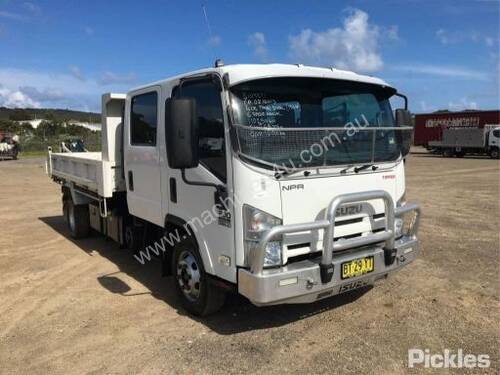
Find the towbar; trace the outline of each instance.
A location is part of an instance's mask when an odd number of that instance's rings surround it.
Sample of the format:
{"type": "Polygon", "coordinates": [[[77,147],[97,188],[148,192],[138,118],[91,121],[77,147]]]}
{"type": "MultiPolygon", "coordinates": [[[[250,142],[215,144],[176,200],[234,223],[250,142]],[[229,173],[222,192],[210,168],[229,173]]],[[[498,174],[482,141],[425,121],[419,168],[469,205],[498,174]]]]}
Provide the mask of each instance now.
{"type": "MultiPolygon", "coordinates": [[[[387,192],[380,190],[365,192],[340,195],[331,201],[325,213],[325,220],[323,220],[300,224],[284,225],[277,226],[267,231],[259,243],[253,255],[251,263],[251,272],[257,276],[261,276],[264,266],[265,250],[268,243],[274,238],[287,233],[293,233],[314,230],[325,229],[324,233],[323,242],[322,259],[320,265],[321,277],[322,283],[326,283],[331,280],[333,273],[333,266],[332,261],[333,251],[339,251],[385,241],[384,251],[390,260],[394,255],[394,221],[395,213],[394,204],[391,196],[387,192]],[[340,241],[334,244],[334,231],[336,214],[336,210],[343,204],[370,200],[376,199],[383,199],[385,207],[385,230],[383,231],[356,238],[340,241]]],[[[417,205],[408,205],[408,208],[398,210],[398,215],[408,211],[418,209],[417,205]]]]}

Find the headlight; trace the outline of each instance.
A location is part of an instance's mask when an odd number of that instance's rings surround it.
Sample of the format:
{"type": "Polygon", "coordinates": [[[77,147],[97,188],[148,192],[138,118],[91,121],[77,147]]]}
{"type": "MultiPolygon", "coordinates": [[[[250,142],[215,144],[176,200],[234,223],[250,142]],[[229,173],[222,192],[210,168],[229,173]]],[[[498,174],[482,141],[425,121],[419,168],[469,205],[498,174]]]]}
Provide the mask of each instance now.
{"type": "MultiPolygon", "coordinates": [[[[245,251],[247,258],[252,255],[256,248],[264,233],[273,227],[282,224],[282,220],[262,211],[244,204],[243,209],[244,233],[245,251]]],[[[264,267],[276,266],[281,265],[282,259],[281,255],[282,251],[281,240],[276,240],[268,243],[266,247],[266,252],[265,256],[264,267]]]]}
{"type": "Polygon", "coordinates": [[[395,228],[395,237],[398,238],[402,236],[403,221],[404,220],[396,216],[394,224],[395,228]]]}
{"type": "Polygon", "coordinates": [[[406,212],[395,218],[395,237],[397,238],[403,236],[411,237],[415,234],[417,217],[418,213],[413,210],[406,212]]]}

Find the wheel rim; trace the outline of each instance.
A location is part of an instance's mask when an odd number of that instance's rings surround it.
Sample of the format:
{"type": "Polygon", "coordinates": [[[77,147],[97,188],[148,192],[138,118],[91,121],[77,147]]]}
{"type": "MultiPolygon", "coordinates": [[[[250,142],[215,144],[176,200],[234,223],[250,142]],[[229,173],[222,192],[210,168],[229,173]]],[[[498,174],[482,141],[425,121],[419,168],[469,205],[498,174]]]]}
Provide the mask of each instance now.
{"type": "Polygon", "coordinates": [[[74,210],[74,206],[71,204],[69,204],[68,211],[68,221],[71,232],[74,232],[75,230],[75,221],[74,210]]]}
{"type": "Polygon", "coordinates": [[[195,257],[190,252],[185,250],[180,255],[177,262],[177,281],[183,293],[188,300],[194,301],[198,300],[200,294],[201,284],[201,276],[200,269],[195,257]]]}
{"type": "Polygon", "coordinates": [[[133,230],[129,225],[125,230],[125,243],[128,248],[132,248],[133,244],[133,230]]]}

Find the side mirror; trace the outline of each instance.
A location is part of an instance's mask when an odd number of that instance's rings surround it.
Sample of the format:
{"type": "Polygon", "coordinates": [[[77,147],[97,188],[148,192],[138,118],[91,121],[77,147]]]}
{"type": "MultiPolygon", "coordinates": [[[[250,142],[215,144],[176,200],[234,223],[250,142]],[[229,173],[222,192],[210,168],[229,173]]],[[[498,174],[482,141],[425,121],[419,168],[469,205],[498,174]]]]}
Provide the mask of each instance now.
{"type": "Polygon", "coordinates": [[[199,163],[198,146],[199,135],[198,134],[198,123],[196,113],[196,104],[194,99],[190,98],[175,98],[173,99],[168,99],[166,103],[165,116],[165,129],[168,163],[170,168],[177,169],[185,169],[197,167],[199,163]]]}
{"type": "Polygon", "coordinates": [[[396,109],[395,111],[395,115],[396,125],[399,126],[412,126],[412,119],[410,111],[409,111],[405,109],[396,109]]]}
{"type": "MultiPolygon", "coordinates": [[[[413,130],[400,130],[398,132],[400,137],[401,151],[403,158],[409,154],[410,150],[413,140],[413,130]]],[[[404,109],[396,109],[395,113],[396,121],[396,125],[399,127],[412,127],[412,121],[411,114],[408,110],[404,109]]]]}

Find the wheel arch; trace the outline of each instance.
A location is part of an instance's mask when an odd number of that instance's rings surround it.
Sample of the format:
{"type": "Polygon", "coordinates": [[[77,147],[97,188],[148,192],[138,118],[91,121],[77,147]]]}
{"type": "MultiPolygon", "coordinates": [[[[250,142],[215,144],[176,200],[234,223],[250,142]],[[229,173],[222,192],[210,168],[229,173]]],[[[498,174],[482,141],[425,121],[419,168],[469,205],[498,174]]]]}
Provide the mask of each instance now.
{"type": "MultiPolygon", "coordinates": [[[[196,246],[202,260],[205,272],[212,275],[215,275],[213,264],[208,248],[202,239],[202,234],[197,231],[189,222],[177,216],[168,213],[165,218],[165,222],[164,227],[166,230],[173,231],[177,230],[179,233],[181,238],[191,238],[196,246]]],[[[171,263],[171,252],[165,257],[170,259],[165,259],[164,262],[171,263]]],[[[166,269],[165,264],[163,268],[163,274],[165,274],[166,269]]]]}

